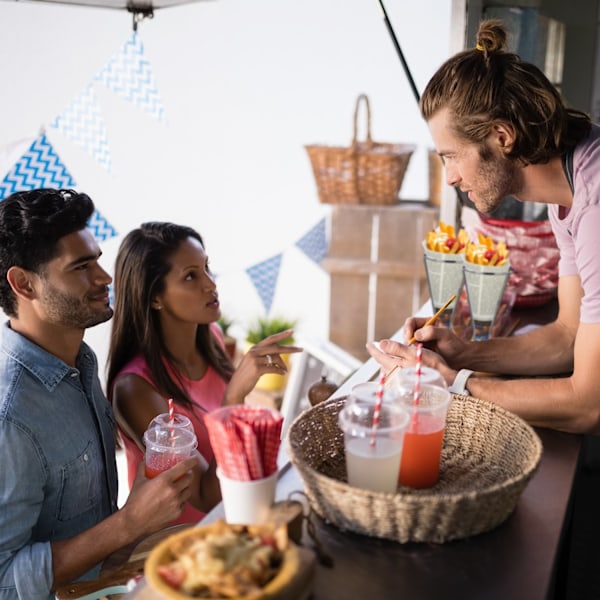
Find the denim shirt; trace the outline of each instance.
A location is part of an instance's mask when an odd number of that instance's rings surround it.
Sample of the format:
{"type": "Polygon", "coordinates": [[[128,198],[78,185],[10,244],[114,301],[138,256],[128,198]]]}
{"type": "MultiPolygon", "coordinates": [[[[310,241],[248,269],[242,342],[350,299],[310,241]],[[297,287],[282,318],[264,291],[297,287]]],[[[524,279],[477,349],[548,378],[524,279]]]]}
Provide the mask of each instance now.
{"type": "MultiPolygon", "coordinates": [[[[77,360],[77,368],[73,368],[11,329],[7,323],[1,328],[0,353],[0,600],[44,600],[55,597],[50,592],[53,584],[51,542],[72,537],[95,525],[117,510],[117,477],[114,436],[114,419],[99,382],[95,353],[83,342],[77,360]]],[[[100,564],[80,578],[87,579],[98,577],[100,564]]]]}

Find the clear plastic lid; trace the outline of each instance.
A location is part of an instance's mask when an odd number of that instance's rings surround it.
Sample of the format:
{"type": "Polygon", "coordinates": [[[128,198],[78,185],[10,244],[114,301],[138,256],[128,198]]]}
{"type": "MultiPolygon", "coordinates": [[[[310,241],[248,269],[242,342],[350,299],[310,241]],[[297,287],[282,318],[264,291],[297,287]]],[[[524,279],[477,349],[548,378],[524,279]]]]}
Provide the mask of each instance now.
{"type": "Polygon", "coordinates": [[[168,413],[163,413],[156,416],[149,424],[148,429],[156,427],[165,428],[173,427],[186,429],[192,433],[195,433],[193,425],[188,417],[179,413],[174,414],[172,423],[170,422],[168,413]]]}
{"type": "MultiPolygon", "coordinates": [[[[442,375],[437,370],[430,367],[422,366],[421,369],[420,381],[421,385],[427,385],[447,389],[447,385],[442,375]]],[[[403,387],[407,386],[414,388],[416,380],[416,366],[399,369],[394,376],[394,383],[396,387],[403,387]]]]}

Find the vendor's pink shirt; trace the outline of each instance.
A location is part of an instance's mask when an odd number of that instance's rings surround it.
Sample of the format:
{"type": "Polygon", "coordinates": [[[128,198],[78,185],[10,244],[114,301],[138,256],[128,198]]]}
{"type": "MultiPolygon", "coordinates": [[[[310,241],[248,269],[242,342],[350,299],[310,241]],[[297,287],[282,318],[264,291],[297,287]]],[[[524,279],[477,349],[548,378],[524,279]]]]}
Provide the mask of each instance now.
{"type": "Polygon", "coordinates": [[[584,323],[600,323],[600,153],[600,126],[593,125],[590,136],[575,148],[573,163],[574,197],[572,206],[570,210],[555,204],[548,204],[549,219],[560,251],[559,276],[579,275],[584,295],[581,302],[580,313],[580,321],[584,323]]]}
{"type": "MultiPolygon", "coordinates": [[[[203,414],[219,408],[222,404],[227,383],[217,372],[214,368],[210,367],[200,380],[191,380],[182,376],[185,390],[192,401],[197,408],[193,411],[185,407],[175,404],[175,410],[180,413],[189,417],[193,425],[198,441],[198,450],[209,463],[214,454],[210,445],[207,431],[204,422],[203,414]]],[[[139,465],[143,458],[143,453],[136,443],[121,430],[121,434],[125,447],[128,470],[128,482],[131,489],[139,465]]],[[[142,355],[138,355],[120,371],[115,380],[126,374],[133,374],[139,376],[151,385],[156,387],[150,370],[145,359],[142,355]]],[[[181,516],[173,523],[196,523],[205,515],[187,503],[181,516]]]]}

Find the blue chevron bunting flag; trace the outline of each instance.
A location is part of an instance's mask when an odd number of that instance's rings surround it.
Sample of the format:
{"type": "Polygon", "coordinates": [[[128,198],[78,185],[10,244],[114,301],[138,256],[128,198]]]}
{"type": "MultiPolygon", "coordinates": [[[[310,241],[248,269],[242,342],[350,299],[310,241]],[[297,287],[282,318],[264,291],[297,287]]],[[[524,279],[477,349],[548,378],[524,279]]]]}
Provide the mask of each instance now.
{"type": "Polygon", "coordinates": [[[117,235],[117,232],[113,226],[100,214],[98,210],[95,210],[88,222],[87,229],[91,231],[97,241],[102,242],[117,235]]]}
{"type": "Polygon", "coordinates": [[[62,113],[49,125],[60,131],[66,138],[82,147],[89,153],[110,173],[112,168],[106,128],[92,83],[91,83],[85,88],[81,94],[70,102],[62,113]]]}
{"type": "Polygon", "coordinates": [[[249,276],[263,303],[267,314],[270,312],[281,265],[282,255],[281,253],[245,270],[249,276]]]}
{"type": "Polygon", "coordinates": [[[144,57],[143,45],[137,33],[133,32],[131,36],[124,44],[120,50],[96,76],[96,80],[100,81],[109,89],[140,108],[161,122],[165,120],[164,109],[158,93],[150,63],[144,57]]]}
{"type": "MultiPolygon", "coordinates": [[[[44,188],[51,188],[58,189],[75,187],[76,183],[47,138],[42,132],[33,142],[27,151],[22,155],[0,183],[0,202],[15,192],[44,188]]],[[[87,227],[97,240],[101,242],[118,234],[108,221],[96,210],[91,217],[87,227]]]]}
{"type": "Polygon", "coordinates": [[[324,218],[301,238],[295,244],[307,257],[319,265],[325,257],[327,252],[326,228],[325,230],[326,222],[324,218]]]}
{"type": "Polygon", "coordinates": [[[27,151],[22,155],[0,183],[0,201],[16,191],[28,190],[46,187],[51,188],[69,188],[75,186],[75,182],[43,132],[33,142],[27,151]]]}

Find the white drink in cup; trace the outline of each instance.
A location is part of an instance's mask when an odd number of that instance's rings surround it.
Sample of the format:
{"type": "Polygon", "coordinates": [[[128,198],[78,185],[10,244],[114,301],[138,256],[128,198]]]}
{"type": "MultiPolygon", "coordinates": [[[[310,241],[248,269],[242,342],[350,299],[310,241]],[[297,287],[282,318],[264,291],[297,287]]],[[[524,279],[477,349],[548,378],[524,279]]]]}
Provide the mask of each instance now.
{"type": "Polygon", "coordinates": [[[377,403],[378,383],[368,382],[354,387],[339,415],[339,424],[344,433],[344,438],[348,483],[352,486],[379,492],[395,493],[396,489],[404,436],[409,420],[408,412],[396,402],[397,393],[389,389],[384,390],[379,416],[379,424],[374,426],[375,407],[377,403]]]}
{"type": "Polygon", "coordinates": [[[356,437],[347,441],[345,446],[348,481],[353,486],[371,490],[394,493],[397,485],[397,476],[399,471],[402,446],[392,440],[381,438],[377,440],[375,445],[371,445],[371,439],[356,437]]]}

